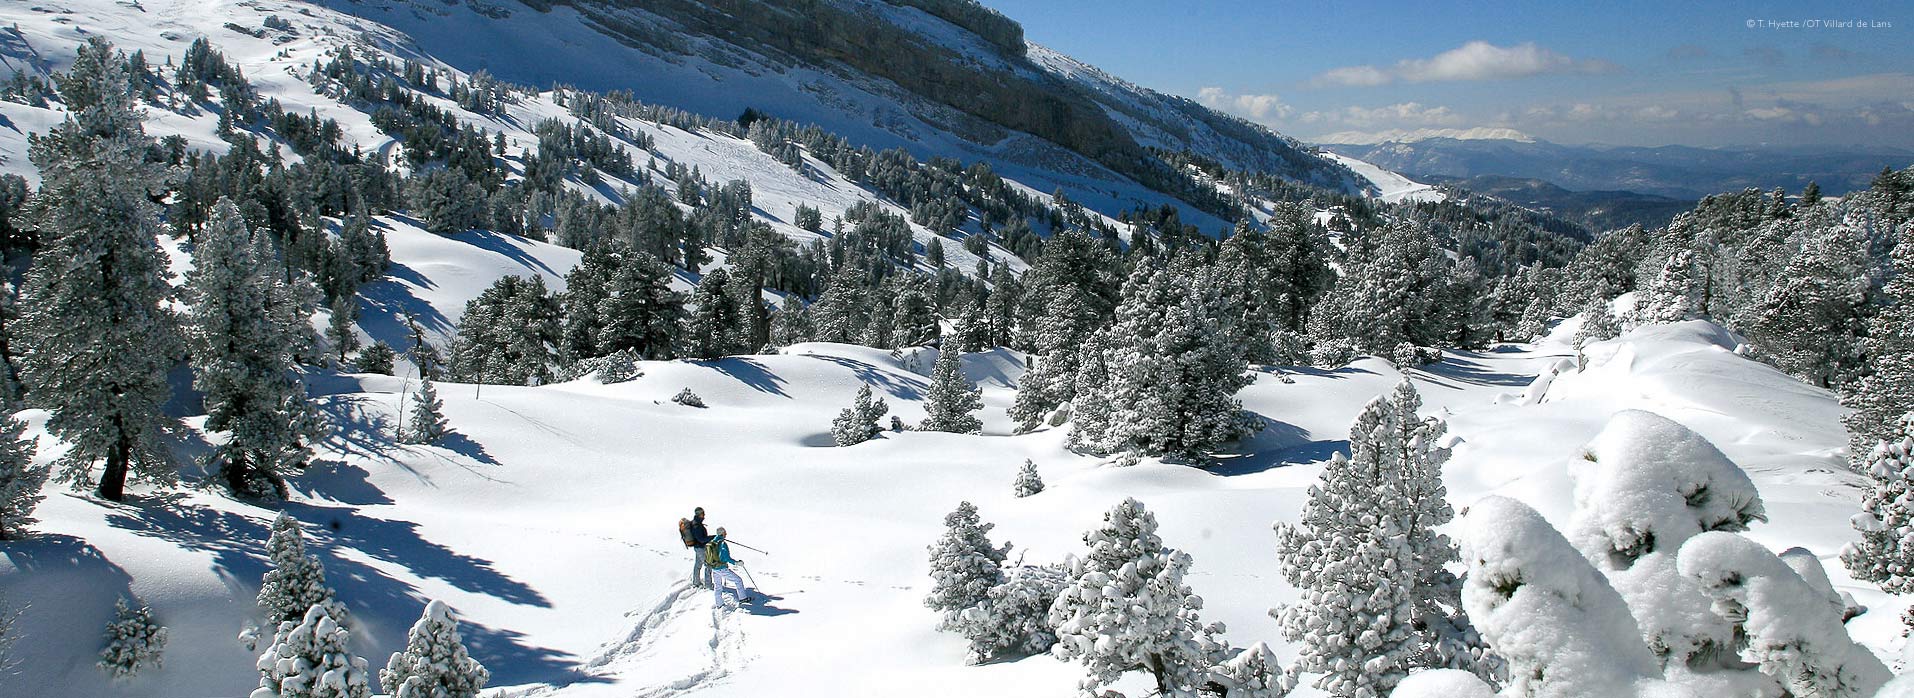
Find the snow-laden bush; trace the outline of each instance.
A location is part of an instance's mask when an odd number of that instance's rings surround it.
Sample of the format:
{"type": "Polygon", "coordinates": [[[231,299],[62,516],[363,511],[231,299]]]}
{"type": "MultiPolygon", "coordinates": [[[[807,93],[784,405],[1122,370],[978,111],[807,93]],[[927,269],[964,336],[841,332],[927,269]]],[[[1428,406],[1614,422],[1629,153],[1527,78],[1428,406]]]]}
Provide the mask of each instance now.
{"type": "Polygon", "coordinates": [[[874,438],[882,432],[877,421],[890,411],[886,402],[880,398],[874,398],[870,386],[866,383],[860,389],[852,406],[843,410],[833,422],[832,431],[834,442],[839,446],[851,446],[874,438]]]}
{"type": "Polygon", "coordinates": [[[163,653],[169,631],[155,620],[149,607],[142,605],[134,608],[122,597],[116,601],[116,617],[106,625],[106,642],[96,666],[115,680],[132,679],[143,667],[158,668],[162,666],[163,653]]]}
{"type": "Polygon", "coordinates": [[[1044,491],[1044,484],[1041,478],[1034,460],[1026,459],[1018,474],[1014,484],[1014,495],[1019,498],[1031,496],[1044,491]]]}
{"type": "Polygon", "coordinates": [[[1780,552],[1779,557],[1819,595],[1827,602],[1843,622],[1856,616],[1865,611],[1850,594],[1836,590],[1818,556],[1809,549],[1796,546],[1780,552]]]}
{"type": "Polygon", "coordinates": [[[279,623],[273,642],[258,658],[255,665],[261,675],[260,687],[252,692],[249,698],[370,698],[369,672],[366,660],[350,654],[348,647],[350,640],[349,631],[330,616],[325,605],[309,608],[300,621],[286,621],[279,623]]]}
{"type": "Polygon", "coordinates": [[[448,430],[447,421],[442,413],[443,402],[438,397],[432,378],[422,374],[417,394],[413,401],[407,425],[402,434],[401,442],[411,444],[434,444],[443,438],[448,430]]]}
{"type": "Polygon", "coordinates": [[[1735,620],[1741,658],[1758,665],[1761,672],[1783,683],[1793,695],[1832,698],[1861,698],[1872,695],[1893,676],[1869,650],[1850,639],[1839,611],[1830,607],[1827,598],[1776,555],[1748,538],[1729,532],[1708,532],[1693,537],[1679,550],[1678,571],[1713,599],[1721,614],[1735,620]]]}
{"type": "Polygon", "coordinates": [[[581,360],[574,369],[578,375],[592,374],[600,384],[613,384],[627,382],[642,376],[642,372],[639,367],[637,355],[629,349],[621,349],[608,355],[581,360]]]}
{"type": "MultiPolygon", "coordinates": [[[[317,557],[306,553],[300,523],[283,511],[274,521],[271,534],[266,546],[271,567],[264,575],[256,601],[272,622],[296,620],[305,616],[308,609],[318,606],[336,606],[333,590],[326,584],[324,566],[317,557]]],[[[331,608],[332,615],[339,616],[342,609],[331,608]]]]}
{"type": "Polygon", "coordinates": [[[1628,410],[1616,414],[1589,444],[1571,472],[1576,480],[1576,509],[1566,533],[1587,560],[1602,572],[1631,609],[1648,647],[1666,665],[1690,665],[1723,652],[1733,641],[1732,624],[1712,610],[1702,590],[1682,581],[1675,567],[1675,554],[1686,540],[1705,531],[1743,531],[1751,521],[1766,519],[1761,499],[1750,478],[1706,439],[1674,421],[1646,411],[1628,410]]]}
{"type": "Polygon", "coordinates": [[[1016,566],[1007,571],[1007,581],[990,588],[981,602],[960,612],[954,628],[970,641],[969,661],[974,664],[1009,657],[1040,654],[1049,651],[1056,642],[1056,636],[1048,620],[1049,609],[1069,580],[1064,566],[1060,565],[1016,566]]]}
{"type": "Polygon", "coordinates": [[[1851,519],[1853,527],[1860,532],[1860,540],[1848,545],[1840,557],[1856,579],[1873,582],[1889,593],[1914,593],[1914,494],[1914,417],[1912,413],[1901,418],[1899,431],[1892,438],[1878,443],[1865,459],[1862,471],[1871,478],[1871,485],[1863,497],[1862,510],[1851,519]]]}
{"type": "Polygon", "coordinates": [[[1412,673],[1400,683],[1392,694],[1390,698],[1499,698],[1494,689],[1472,673],[1450,669],[1433,669],[1412,673]]]}
{"type": "Polygon", "coordinates": [[[945,517],[946,531],[928,550],[932,588],[924,603],[926,607],[941,613],[940,629],[956,629],[961,611],[984,601],[990,589],[1006,581],[1001,565],[1007,558],[1011,546],[1007,543],[1001,547],[993,546],[987,535],[994,525],[982,522],[974,505],[966,501],[945,517]]]}
{"type": "Polygon", "coordinates": [[[47,466],[34,466],[32,462],[35,440],[22,437],[26,426],[24,422],[10,415],[0,414],[0,540],[15,540],[25,535],[36,521],[32,514],[43,497],[41,490],[49,475],[47,466]]]}
{"type": "Polygon", "coordinates": [[[1130,671],[1146,671],[1152,675],[1160,696],[1192,696],[1207,681],[1215,635],[1223,630],[1219,624],[1201,626],[1199,616],[1203,601],[1183,582],[1192,561],[1189,554],[1165,547],[1156,533],[1157,521],[1141,502],[1128,498],[1105,514],[1105,524],[1083,535],[1090,550],[1084,558],[1073,560],[1068,574],[1071,578],[1049,610],[1049,621],[1058,636],[1052,654],[1062,660],[1082,663],[1088,673],[1079,686],[1085,695],[1097,695],[1130,671]]]}
{"type": "Polygon", "coordinates": [[[1661,666],[1642,641],[1640,630],[1619,592],[1567,540],[1537,512],[1516,500],[1492,495],[1471,505],[1461,522],[1464,561],[1469,565],[1461,598],[1476,628],[1508,666],[1507,695],[1541,698],[1583,698],[1589,696],[1642,696],[1655,687],[1670,688],[1660,681],[1661,666]]]}
{"type": "Polygon", "coordinates": [[[1317,342],[1309,351],[1310,364],[1318,368],[1329,369],[1342,368],[1355,359],[1358,354],[1355,341],[1345,338],[1334,338],[1317,342]]]}
{"type": "Polygon", "coordinates": [[[700,408],[705,408],[706,404],[699,395],[694,392],[688,387],[686,387],[673,397],[672,401],[677,404],[689,407],[700,408]]]}
{"type": "MultiPolygon", "coordinates": [[[[1294,675],[1284,671],[1272,650],[1264,642],[1258,642],[1212,670],[1210,680],[1224,689],[1228,698],[1282,698],[1297,684],[1294,675]]],[[[1474,675],[1464,674],[1472,680],[1474,675]]]]}
{"type": "Polygon", "coordinates": [[[491,675],[489,671],[469,655],[458,631],[457,621],[449,606],[435,599],[427,605],[420,618],[409,631],[406,648],[390,657],[387,667],[378,673],[380,686],[394,698],[475,698],[491,675]]]}

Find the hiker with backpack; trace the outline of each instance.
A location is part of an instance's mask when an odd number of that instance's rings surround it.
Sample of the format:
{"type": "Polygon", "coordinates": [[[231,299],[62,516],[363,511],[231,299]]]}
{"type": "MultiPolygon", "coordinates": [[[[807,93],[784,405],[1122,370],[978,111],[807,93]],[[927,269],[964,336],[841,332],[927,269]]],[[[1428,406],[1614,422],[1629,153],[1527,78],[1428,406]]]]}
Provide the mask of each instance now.
{"type": "Polygon", "coordinates": [[[723,600],[724,589],[727,585],[733,588],[737,604],[745,603],[754,595],[735,571],[729,567],[740,562],[731,558],[726,540],[726,530],[722,526],[717,528],[716,534],[704,547],[704,563],[710,570],[712,587],[714,592],[714,607],[724,607],[723,600]]]}
{"type": "Polygon", "coordinates": [[[693,562],[691,574],[691,581],[694,588],[710,588],[712,584],[710,567],[706,563],[705,547],[712,540],[705,526],[705,510],[701,507],[695,507],[693,519],[680,519],[679,528],[682,542],[693,555],[693,562]]]}

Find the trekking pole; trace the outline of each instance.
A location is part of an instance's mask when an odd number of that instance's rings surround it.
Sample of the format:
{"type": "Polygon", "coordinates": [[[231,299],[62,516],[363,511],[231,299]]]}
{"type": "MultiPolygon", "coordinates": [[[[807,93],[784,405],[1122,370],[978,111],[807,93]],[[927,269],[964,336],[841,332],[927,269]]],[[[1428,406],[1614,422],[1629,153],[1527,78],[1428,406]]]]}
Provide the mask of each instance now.
{"type": "Polygon", "coordinates": [[[760,585],[756,583],[754,578],[747,566],[744,563],[740,562],[738,564],[740,568],[744,570],[747,580],[749,580],[752,588],[757,590],[760,595],[763,593],[760,585]]]}
{"type": "Polygon", "coordinates": [[[770,555],[769,552],[739,542],[734,539],[726,538],[726,541],[732,544],[742,548],[766,555],[770,555]]]}

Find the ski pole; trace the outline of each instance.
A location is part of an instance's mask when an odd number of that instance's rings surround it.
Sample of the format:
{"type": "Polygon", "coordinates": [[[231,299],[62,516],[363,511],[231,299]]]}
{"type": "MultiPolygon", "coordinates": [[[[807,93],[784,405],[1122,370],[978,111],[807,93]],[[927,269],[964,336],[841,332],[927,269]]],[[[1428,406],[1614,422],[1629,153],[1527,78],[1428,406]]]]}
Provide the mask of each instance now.
{"type": "Polygon", "coordinates": [[[746,577],[750,582],[753,589],[759,590],[759,594],[763,593],[759,584],[755,582],[754,576],[751,573],[747,566],[743,563],[739,561],[738,565],[744,570],[746,577]]]}
{"type": "Polygon", "coordinates": [[[726,538],[729,543],[736,545],[742,548],[766,555],[770,555],[769,552],[739,542],[734,539],[726,538]]]}

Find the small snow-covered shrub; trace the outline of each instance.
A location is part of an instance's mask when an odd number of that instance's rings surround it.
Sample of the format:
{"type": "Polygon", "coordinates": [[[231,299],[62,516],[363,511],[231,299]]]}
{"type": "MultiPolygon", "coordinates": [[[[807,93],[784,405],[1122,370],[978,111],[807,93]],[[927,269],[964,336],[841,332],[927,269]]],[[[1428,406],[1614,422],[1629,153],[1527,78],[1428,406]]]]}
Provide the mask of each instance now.
{"type": "Polygon", "coordinates": [[[1044,484],[1033,461],[1028,458],[1020,470],[1014,485],[1014,493],[1017,498],[1027,497],[1042,492],[1044,488],[1044,484]]]}
{"type": "Polygon", "coordinates": [[[705,409],[706,405],[700,396],[699,396],[687,386],[672,398],[673,402],[685,406],[705,409]]]}
{"type": "MultiPolygon", "coordinates": [[[[1297,684],[1295,676],[1284,671],[1272,650],[1264,642],[1258,642],[1227,661],[1211,670],[1211,681],[1223,687],[1228,698],[1282,698],[1297,684]]],[[[1470,680],[1475,680],[1474,675],[1458,671],[1470,680]]],[[[1492,694],[1485,694],[1485,698],[1492,698],[1492,694]]],[[[1458,698],[1446,694],[1444,698],[1458,698]]],[[[1403,695],[1399,689],[1395,695],[1403,695]]]]}
{"type": "Polygon", "coordinates": [[[258,658],[255,665],[261,675],[260,686],[249,698],[370,698],[369,670],[365,659],[351,655],[348,649],[350,638],[349,631],[330,616],[324,604],[309,608],[300,621],[284,621],[279,624],[273,642],[258,658]]]}
{"type": "MultiPolygon", "coordinates": [[[[882,431],[878,424],[878,420],[889,412],[888,404],[880,398],[874,398],[869,385],[867,384],[861,387],[852,406],[841,411],[833,423],[831,432],[835,443],[840,447],[858,444],[876,437],[882,431]]],[[[895,425],[901,427],[901,421],[895,425]]]]}
{"type": "Polygon", "coordinates": [[[1391,361],[1399,368],[1404,369],[1420,365],[1416,345],[1405,342],[1397,345],[1392,352],[1391,361]]]}
{"type": "Polygon", "coordinates": [[[1048,621],[1048,611],[1069,579],[1062,565],[1018,566],[1009,570],[1006,581],[990,588],[980,602],[961,611],[953,626],[970,641],[969,662],[977,663],[1014,656],[1033,655],[1047,652],[1056,642],[1056,636],[1048,621]]]}
{"type": "Polygon", "coordinates": [[[595,373],[596,380],[602,384],[613,384],[627,382],[641,376],[642,372],[639,368],[636,355],[628,349],[623,349],[611,354],[591,360],[591,371],[595,373]]]}
{"type": "Polygon", "coordinates": [[[982,522],[974,505],[966,501],[945,517],[946,533],[928,549],[930,571],[933,587],[924,602],[926,607],[942,613],[939,629],[955,628],[962,610],[982,602],[991,588],[1004,583],[1005,577],[1001,565],[1007,557],[1010,547],[1008,543],[1001,547],[993,546],[987,535],[994,525],[982,522]]]}
{"type": "Polygon", "coordinates": [[[1792,695],[1834,698],[1867,698],[1894,676],[1868,649],[1853,641],[1841,621],[1840,611],[1831,607],[1826,597],[1768,549],[1742,535],[1717,531],[1696,535],[1679,549],[1679,573],[1696,584],[1727,617],[1736,619],[1737,636],[1742,639],[1741,658],[1758,665],[1761,672],[1784,684],[1792,695]]]}
{"type": "Polygon", "coordinates": [[[129,605],[124,597],[116,601],[116,618],[106,626],[106,644],[96,665],[116,680],[131,679],[144,667],[162,667],[162,654],[168,638],[168,630],[154,619],[149,607],[142,605],[136,608],[129,605]]]}
{"type": "Polygon", "coordinates": [[[410,630],[406,647],[392,655],[386,668],[379,671],[379,682],[383,689],[395,698],[475,698],[490,676],[490,672],[469,655],[457,628],[457,620],[450,608],[441,601],[434,600],[427,605],[421,617],[410,630]]]}
{"type": "Polygon", "coordinates": [[[1207,682],[1212,635],[1221,629],[1200,624],[1202,601],[1183,581],[1193,561],[1188,554],[1165,546],[1157,534],[1158,522],[1142,503],[1132,498],[1124,501],[1105,514],[1104,524],[1083,536],[1090,551],[1067,571],[1069,580],[1049,609],[1048,620],[1059,638],[1051,653],[1058,659],[1082,664],[1087,674],[1079,685],[1084,695],[1097,695],[1132,671],[1148,672],[1164,695],[1191,695],[1207,682]]]}
{"type": "Polygon", "coordinates": [[[1336,338],[1317,342],[1315,346],[1310,350],[1310,363],[1316,367],[1326,369],[1340,368],[1349,364],[1357,355],[1357,349],[1353,340],[1346,338],[1336,338]]]}
{"type": "Polygon", "coordinates": [[[326,583],[323,563],[316,557],[306,553],[302,532],[298,521],[282,512],[275,520],[266,546],[271,566],[263,577],[256,601],[272,622],[296,620],[303,617],[310,608],[323,605],[330,606],[335,604],[333,591],[326,583]]]}

